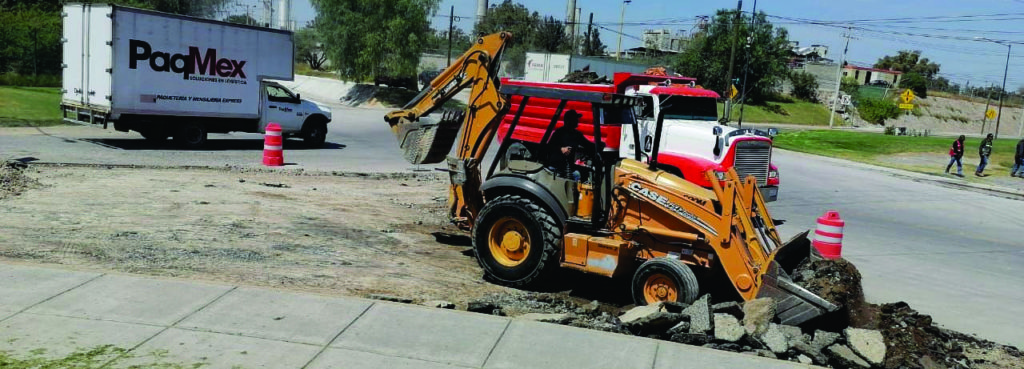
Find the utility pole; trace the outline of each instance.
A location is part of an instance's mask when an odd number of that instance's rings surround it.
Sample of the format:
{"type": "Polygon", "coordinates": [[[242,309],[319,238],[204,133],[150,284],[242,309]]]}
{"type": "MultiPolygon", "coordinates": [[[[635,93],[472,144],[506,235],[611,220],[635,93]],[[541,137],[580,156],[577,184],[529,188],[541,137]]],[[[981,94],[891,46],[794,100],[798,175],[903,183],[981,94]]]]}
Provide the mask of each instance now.
{"type": "Polygon", "coordinates": [[[1024,107],[1022,107],[1022,109],[1020,113],[1020,123],[1018,133],[1018,137],[1024,138],[1024,107]]]}
{"type": "Polygon", "coordinates": [[[592,51],[593,46],[591,40],[593,37],[593,11],[589,15],[588,30],[586,35],[586,39],[584,41],[584,51],[583,53],[586,57],[591,55],[585,55],[592,51]]]}
{"type": "Polygon", "coordinates": [[[843,34],[846,40],[842,56],[838,65],[837,66],[837,73],[835,93],[830,112],[829,127],[833,129],[833,125],[836,108],[840,99],[840,89],[841,85],[843,64],[845,63],[845,58],[847,53],[852,31],[852,27],[848,27],[847,33],[843,34]]]}
{"type": "Polygon", "coordinates": [[[985,126],[987,125],[987,113],[990,106],[991,94],[992,90],[994,87],[994,85],[989,88],[988,95],[987,97],[985,110],[983,112],[983,125],[981,130],[981,134],[984,135],[985,126]]]}
{"type": "Polygon", "coordinates": [[[452,44],[453,34],[454,12],[454,6],[451,6],[450,13],[450,17],[448,37],[448,45],[447,62],[447,66],[451,66],[451,58],[452,44]]]}
{"type": "Polygon", "coordinates": [[[1003,101],[1005,98],[1005,92],[1009,61],[1010,59],[1011,44],[1008,43],[1004,45],[1008,47],[1006,63],[1004,71],[1004,75],[1002,87],[1000,91],[999,109],[997,115],[996,129],[994,133],[994,138],[998,140],[999,134],[999,130],[1001,118],[1001,112],[1003,105],[1003,101]]]}
{"type": "Polygon", "coordinates": [[[618,35],[618,43],[616,56],[616,60],[620,60],[621,54],[621,49],[623,29],[624,17],[626,6],[628,4],[632,1],[630,0],[623,0],[622,4],[622,8],[620,18],[620,25],[618,35]]]}
{"type": "Polygon", "coordinates": [[[748,90],[746,85],[747,81],[749,67],[750,55],[754,35],[756,34],[755,25],[757,0],[754,0],[749,33],[745,49],[745,61],[743,79],[741,86],[741,107],[738,119],[737,126],[742,129],[742,122],[745,105],[746,94],[748,90]]]}
{"type": "MultiPolygon", "coordinates": [[[[738,23],[741,15],[742,7],[742,0],[738,0],[737,9],[733,20],[731,29],[734,35],[732,44],[728,71],[725,85],[723,91],[723,95],[728,95],[731,90],[732,83],[732,79],[736,49],[736,44],[739,36],[738,23]]],[[[731,99],[727,99],[724,106],[724,118],[726,122],[731,118],[731,99]]]]}

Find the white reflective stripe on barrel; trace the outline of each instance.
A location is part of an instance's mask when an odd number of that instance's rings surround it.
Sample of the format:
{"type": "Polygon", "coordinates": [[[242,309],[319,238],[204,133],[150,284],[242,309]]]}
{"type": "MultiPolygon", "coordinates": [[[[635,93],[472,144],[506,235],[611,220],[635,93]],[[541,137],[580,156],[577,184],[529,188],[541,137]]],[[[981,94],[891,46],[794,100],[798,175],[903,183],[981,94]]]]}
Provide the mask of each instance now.
{"type": "Polygon", "coordinates": [[[839,226],[832,226],[819,223],[818,222],[816,230],[820,231],[835,234],[840,234],[840,236],[843,232],[843,227],[839,226]]]}
{"type": "Polygon", "coordinates": [[[275,146],[265,145],[264,148],[264,150],[271,150],[278,151],[282,151],[283,147],[284,146],[275,146]]]}
{"type": "Polygon", "coordinates": [[[814,241],[823,242],[823,243],[840,244],[842,239],[823,235],[821,234],[815,233],[814,237],[814,241]]]}

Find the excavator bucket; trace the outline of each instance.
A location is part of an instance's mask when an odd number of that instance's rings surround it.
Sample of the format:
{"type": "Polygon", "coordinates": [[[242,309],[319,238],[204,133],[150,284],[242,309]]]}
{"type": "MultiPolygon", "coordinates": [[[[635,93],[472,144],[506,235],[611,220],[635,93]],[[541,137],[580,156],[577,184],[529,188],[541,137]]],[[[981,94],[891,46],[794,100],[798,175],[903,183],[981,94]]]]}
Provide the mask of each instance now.
{"type": "Polygon", "coordinates": [[[402,119],[392,128],[404,153],[404,158],[412,164],[433,164],[443,162],[449,153],[457,136],[464,118],[464,113],[457,111],[443,112],[440,120],[434,120],[429,117],[425,117],[415,122],[410,122],[402,119]]]}
{"type": "Polygon", "coordinates": [[[820,259],[821,257],[812,246],[807,236],[810,231],[804,231],[791,239],[782,246],[773,251],[767,270],[762,276],[762,285],[757,295],[758,298],[765,297],[773,298],[776,302],[776,315],[782,324],[795,326],[822,315],[837,310],[839,307],[793,282],[791,276],[797,267],[806,260],[820,259]]]}

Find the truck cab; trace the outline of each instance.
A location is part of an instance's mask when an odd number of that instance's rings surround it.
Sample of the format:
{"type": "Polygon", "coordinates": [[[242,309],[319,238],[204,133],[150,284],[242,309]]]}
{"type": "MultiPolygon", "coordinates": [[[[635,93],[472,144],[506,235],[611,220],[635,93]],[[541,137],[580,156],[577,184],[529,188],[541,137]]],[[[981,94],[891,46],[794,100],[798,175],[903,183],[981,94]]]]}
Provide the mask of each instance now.
{"type": "MultiPolygon", "coordinates": [[[[654,125],[657,115],[664,112],[663,134],[660,143],[662,150],[659,162],[663,169],[705,187],[711,187],[711,182],[702,174],[711,168],[722,180],[729,168],[734,167],[741,177],[753,175],[766,201],[776,201],[778,194],[779,178],[777,168],[771,163],[772,139],[769,132],[751,129],[740,129],[719,124],[716,100],[720,97],[717,93],[690,85],[662,84],[653,85],[636,85],[626,89],[626,95],[641,97],[644,102],[642,110],[637,112],[642,156],[648,156],[653,147],[654,125]]],[[[620,154],[623,158],[634,156],[632,131],[622,130],[620,154]]]]}
{"type": "Polygon", "coordinates": [[[285,136],[299,137],[318,145],[324,142],[327,131],[326,124],[331,121],[332,115],[330,108],[308,100],[303,100],[300,95],[275,82],[264,80],[261,84],[261,113],[258,132],[265,132],[266,125],[272,122],[280,125],[285,136]]]}

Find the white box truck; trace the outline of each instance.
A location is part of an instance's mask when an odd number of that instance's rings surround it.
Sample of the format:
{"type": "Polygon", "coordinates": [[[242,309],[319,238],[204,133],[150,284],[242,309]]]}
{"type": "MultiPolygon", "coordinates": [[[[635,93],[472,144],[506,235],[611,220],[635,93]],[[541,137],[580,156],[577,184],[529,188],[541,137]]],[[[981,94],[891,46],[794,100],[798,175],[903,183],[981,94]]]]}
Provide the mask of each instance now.
{"type": "Polygon", "coordinates": [[[104,4],[66,4],[63,9],[63,83],[61,107],[65,121],[83,124],[111,125],[118,131],[137,131],[148,140],[163,141],[170,137],[185,147],[198,147],[204,145],[208,133],[248,132],[263,133],[268,123],[279,123],[285,135],[301,137],[312,146],[323,145],[332,116],[329,108],[301,99],[299,95],[268,79],[293,80],[294,53],[293,34],[288,31],[241,25],[104,4]]]}

